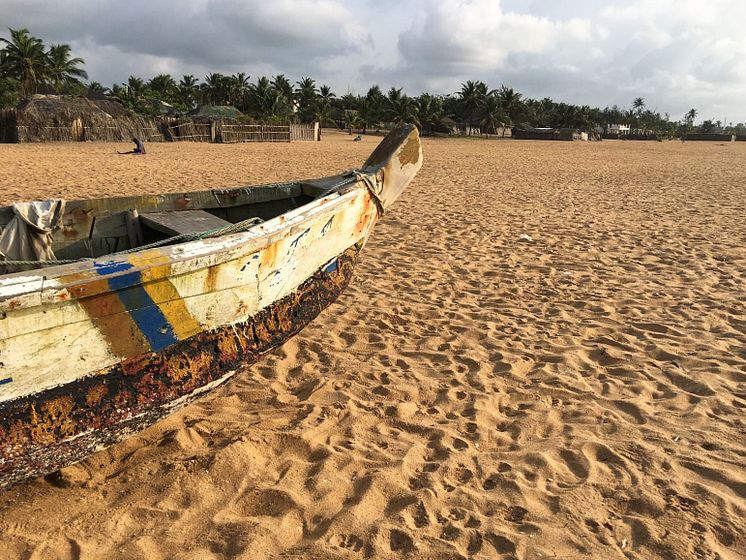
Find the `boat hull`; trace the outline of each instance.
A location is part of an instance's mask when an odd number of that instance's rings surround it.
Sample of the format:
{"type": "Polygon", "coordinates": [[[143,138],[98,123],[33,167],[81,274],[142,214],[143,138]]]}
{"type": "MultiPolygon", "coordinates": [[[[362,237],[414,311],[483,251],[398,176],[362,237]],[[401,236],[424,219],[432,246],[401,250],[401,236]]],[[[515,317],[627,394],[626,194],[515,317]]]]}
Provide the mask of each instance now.
{"type": "MultiPolygon", "coordinates": [[[[0,276],[0,488],[59,469],[137,432],[228,379],[239,368],[253,363],[294,335],[336,299],[349,282],[358,254],[384,210],[396,199],[423,164],[416,127],[407,124],[392,130],[358,171],[304,181],[295,188],[313,200],[249,228],[162,247],[137,245],[138,250],[0,276]]],[[[150,210],[159,203],[123,198],[76,202],[72,224],[87,222],[104,211],[121,213],[135,202],[150,210]]],[[[239,198],[255,198],[250,189],[225,191],[239,198]]],[[[216,203],[222,208],[221,193],[214,193],[216,203]]],[[[205,203],[203,191],[194,197],[205,203]]]]}
{"type": "Polygon", "coordinates": [[[0,487],[6,487],[28,478],[52,472],[138,432],[231,377],[238,368],[256,362],[265,353],[281,345],[298,332],[336,299],[349,283],[362,242],[349,248],[323,266],[293,291],[264,308],[244,321],[216,328],[179,341],[159,352],[153,352],[128,359],[93,376],[77,379],[69,383],[0,404],[0,487]]]}

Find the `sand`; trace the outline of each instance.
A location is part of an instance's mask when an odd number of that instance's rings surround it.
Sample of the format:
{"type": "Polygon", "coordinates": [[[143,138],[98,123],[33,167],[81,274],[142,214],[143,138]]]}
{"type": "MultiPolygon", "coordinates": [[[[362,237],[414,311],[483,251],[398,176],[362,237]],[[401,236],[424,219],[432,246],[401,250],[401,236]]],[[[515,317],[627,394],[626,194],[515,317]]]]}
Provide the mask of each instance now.
{"type": "MultiPolygon", "coordinates": [[[[679,558],[734,559],[746,556],[746,144],[605,142],[597,144],[436,139],[424,141],[426,163],[415,182],[376,228],[348,291],[302,333],[224,387],[145,432],[58,473],[0,493],[0,558],[46,559],[409,558],[679,558]]],[[[146,158],[113,155],[119,144],[0,145],[0,195],[4,201],[49,196],[77,197],[219,187],[321,175],[360,164],[374,146],[374,137],[355,144],[346,134],[325,134],[323,142],[286,145],[149,145],[146,158]]]]}

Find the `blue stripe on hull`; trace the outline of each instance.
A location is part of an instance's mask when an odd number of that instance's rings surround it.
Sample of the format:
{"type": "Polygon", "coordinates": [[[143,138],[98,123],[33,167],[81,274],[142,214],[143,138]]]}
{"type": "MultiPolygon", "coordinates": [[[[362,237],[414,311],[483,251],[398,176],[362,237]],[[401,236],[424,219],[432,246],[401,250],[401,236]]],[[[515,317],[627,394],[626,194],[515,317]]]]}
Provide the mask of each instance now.
{"type": "MultiPolygon", "coordinates": [[[[172,327],[161,310],[155,303],[142,285],[142,277],[138,270],[108,279],[109,288],[116,293],[134,321],[149,343],[152,351],[157,352],[179,341],[174,334],[172,327]]],[[[131,263],[113,262],[95,265],[98,273],[104,276],[112,273],[125,271],[134,267],[131,263]]]]}

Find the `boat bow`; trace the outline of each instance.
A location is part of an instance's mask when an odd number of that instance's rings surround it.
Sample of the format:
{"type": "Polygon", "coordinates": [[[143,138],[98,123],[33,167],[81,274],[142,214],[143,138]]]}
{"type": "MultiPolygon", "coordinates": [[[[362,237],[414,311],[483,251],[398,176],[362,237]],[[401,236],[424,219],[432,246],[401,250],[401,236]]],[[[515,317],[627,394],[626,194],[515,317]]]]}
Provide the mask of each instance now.
{"type": "Polygon", "coordinates": [[[377,196],[384,208],[388,208],[397,199],[419,170],[422,164],[422,150],[418,130],[413,124],[400,125],[390,132],[377,147],[364,164],[361,170],[363,174],[375,177],[379,186],[377,196]]]}

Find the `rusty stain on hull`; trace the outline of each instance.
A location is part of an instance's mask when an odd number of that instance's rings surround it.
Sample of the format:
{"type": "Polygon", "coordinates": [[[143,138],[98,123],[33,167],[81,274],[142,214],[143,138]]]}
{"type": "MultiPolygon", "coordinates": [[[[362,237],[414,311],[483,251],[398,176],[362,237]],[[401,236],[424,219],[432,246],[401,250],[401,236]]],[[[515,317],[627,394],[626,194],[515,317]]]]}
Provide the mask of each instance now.
{"type": "MultiPolygon", "coordinates": [[[[273,303],[244,322],[197,334],[156,353],[143,353],[94,376],[83,378],[62,386],[0,404],[0,488],[59,469],[150,425],[193,397],[195,391],[223,379],[228,372],[257,361],[264,353],[278,346],[297,333],[338,297],[350,280],[359,250],[357,245],[338,256],[335,264],[321,268],[293,292],[273,303]]],[[[104,297],[99,300],[104,306],[113,304],[104,297]]]]}

